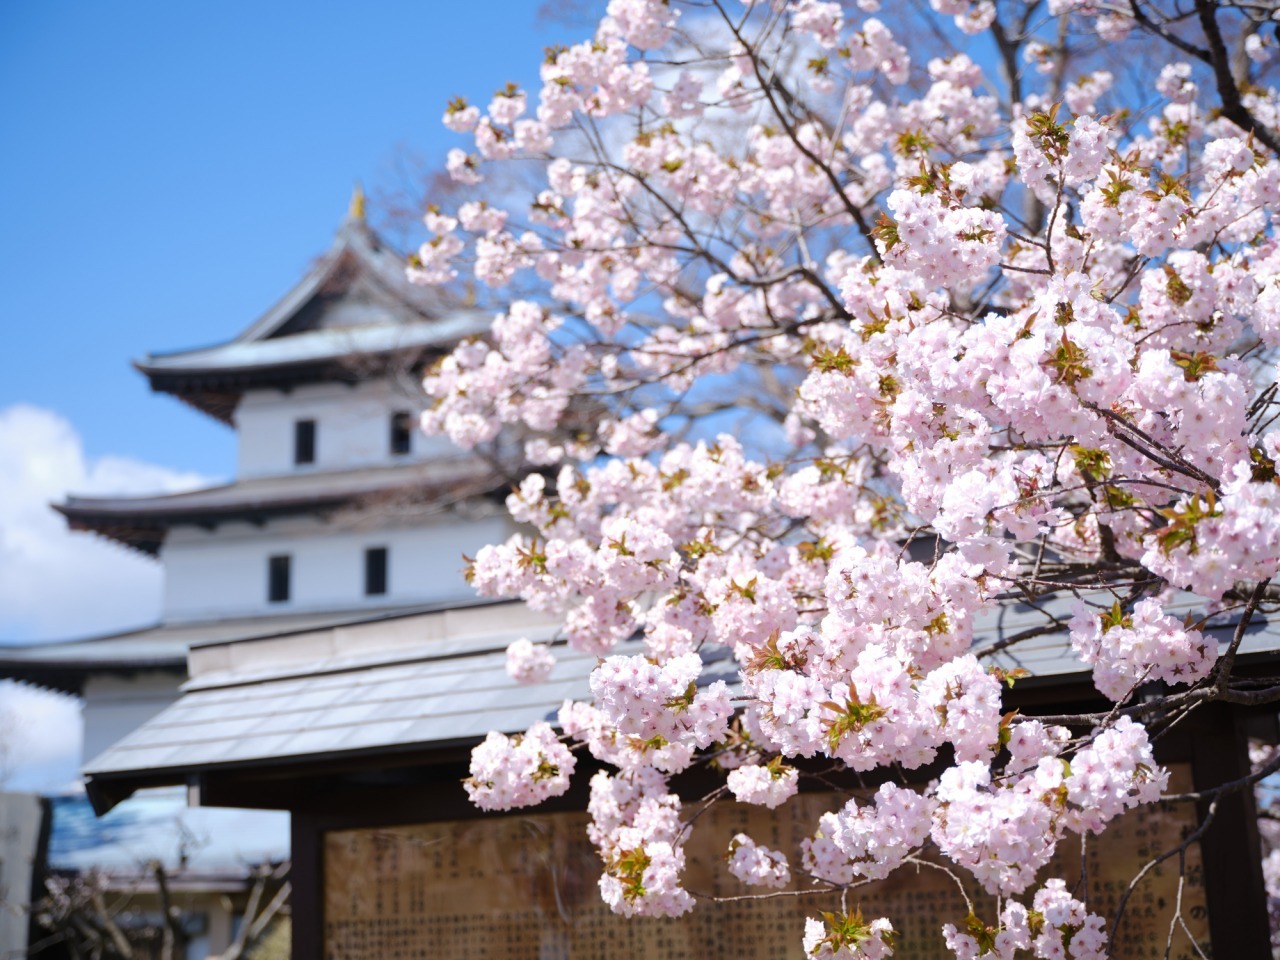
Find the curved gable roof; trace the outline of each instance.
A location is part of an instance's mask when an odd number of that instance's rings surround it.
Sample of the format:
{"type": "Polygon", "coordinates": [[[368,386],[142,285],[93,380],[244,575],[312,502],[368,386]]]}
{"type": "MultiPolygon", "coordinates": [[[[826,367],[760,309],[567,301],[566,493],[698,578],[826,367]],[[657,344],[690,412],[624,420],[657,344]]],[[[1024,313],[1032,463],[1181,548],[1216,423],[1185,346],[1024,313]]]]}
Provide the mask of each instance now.
{"type": "Polygon", "coordinates": [[[404,258],[379,238],[364,219],[362,206],[353,202],[352,211],[340,226],[329,249],[298,283],[251,325],[227,343],[175,352],[148,354],[133,363],[156,391],[170,393],[229,425],[242,392],[255,387],[290,387],[304,382],[348,381],[367,376],[368,363],[352,364],[353,358],[380,358],[416,364],[441,353],[465,337],[484,333],[489,323],[487,313],[454,305],[437,290],[414,285],[406,278],[404,258]]]}

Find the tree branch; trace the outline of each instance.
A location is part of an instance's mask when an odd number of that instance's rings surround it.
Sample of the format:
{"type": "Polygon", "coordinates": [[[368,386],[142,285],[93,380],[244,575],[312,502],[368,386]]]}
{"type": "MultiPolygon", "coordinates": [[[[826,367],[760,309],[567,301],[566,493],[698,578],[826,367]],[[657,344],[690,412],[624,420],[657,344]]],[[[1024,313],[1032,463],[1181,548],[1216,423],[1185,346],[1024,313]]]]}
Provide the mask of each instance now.
{"type": "Polygon", "coordinates": [[[1215,4],[1210,0],[1196,0],[1196,10],[1209,47],[1207,62],[1212,66],[1221,103],[1221,114],[1245,132],[1251,134],[1268,148],[1274,156],[1280,157],[1280,143],[1270,131],[1258,121],[1243,103],[1238,85],[1231,69],[1231,59],[1220,30],[1216,17],[1215,4]]]}

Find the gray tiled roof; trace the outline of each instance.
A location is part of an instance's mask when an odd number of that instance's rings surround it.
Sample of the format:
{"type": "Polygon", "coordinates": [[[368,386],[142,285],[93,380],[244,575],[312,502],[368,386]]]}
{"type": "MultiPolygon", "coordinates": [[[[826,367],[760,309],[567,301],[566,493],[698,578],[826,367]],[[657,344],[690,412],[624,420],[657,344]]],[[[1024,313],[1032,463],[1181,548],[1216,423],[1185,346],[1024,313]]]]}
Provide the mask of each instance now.
{"type": "Polygon", "coordinates": [[[451,459],[397,465],[294,473],[277,476],[255,477],[217,486],[162,495],[95,498],[72,496],[55,508],[70,517],[143,517],[157,520],[275,508],[294,505],[312,507],[321,502],[379,493],[390,489],[411,488],[428,490],[451,485],[474,485],[482,489],[500,482],[493,470],[477,459],[459,456],[451,459]]]}
{"type": "Polygon", "coordinates": [[[194,691],[89,765],[91,775],[132,769],[198,766],[257,759],[294,757],[367,748],[480,739],[489,729],[522,730],[541,719],[551,719],[563,701],[586,694],[586,679],[596,660],[559,649],[560,659],[549,681],[532,687],[518,687],[506,676],[504,651],[493,651],[467,657],[374,667],[358,671],[194,691]]]}
{"type": "Polygon", "coordinates": [[[491,315],[475,311],[455,311],[439,319],[375,324],[345,328],[314,330],[274,339],[239,341],[172,354],[150,356],[137,362],[139,367],[145,373],[248,371],[260,368],[310,363],[438,346],[449,346],[465,337],[486,332],[492,320],[491,315]]]}
{"type": "Polygon", "coordinates": [[[522,730],[540,720],[552,718],[565,699],[585,696],[586,680],[596,660],[559,649],[559,663],[548,682],[530,687],[517,687],[505,673],[505,652],[493,651],[461,658],[371,667],[356,671],[192,691],[87,766],[89,776],[123,771],[202,767],[229,762],[294,757],[367,748],[464,741],[481,738],[489,729],[522,730]]]}
{"type": "Polygon", "coordinates": [[[462,455],[423,462],[345,470],[323,470],[245,479],[217,486],[156,496],[96,498],[69,496],[65,503],[53,505],[73,530],[89,530],[151,555],[158,554],[167,529],[177,524],[307,513],[379,499],[403,498],[418,504],[444,508],[459,501],[483,496],[506,485],[508,481],[479,459],[462,455]]]}

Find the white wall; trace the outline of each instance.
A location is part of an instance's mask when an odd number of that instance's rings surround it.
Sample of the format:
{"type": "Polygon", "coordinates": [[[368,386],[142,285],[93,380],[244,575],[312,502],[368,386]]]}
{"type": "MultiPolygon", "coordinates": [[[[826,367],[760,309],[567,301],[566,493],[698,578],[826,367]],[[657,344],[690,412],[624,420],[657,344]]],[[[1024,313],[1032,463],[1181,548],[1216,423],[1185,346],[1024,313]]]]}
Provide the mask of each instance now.
{"type": "Polygon", "coordinates": [[[162,671],[149,671],[129,676],[91,675],[87,678],[83,693],[83,735],[82,759],[89,762],[179,697],[179,686],[185,679],[185,675],[162,671]]]}
{"type": "Polygon", "coordinates": [[[496,510],[492,515],[466,518],[451,514],[417,526],[389,520],[376,524],[369,520],[349,526],[308,517],[286,518],[258,527],[245,523],[228,523],[211,532],[194,526],[171,529],[164,547],[165,583],[164,620],[173,622],[219,616],[242,616],[302,611],[369,609],[397,605],[473,599],[475,594],[462,575],[463,555],[473,556],[481,546],[507,539],[514,530],[508,518],[496,510]],[[388,592],[368,598],[364,593],[364,552],[367,547],[388,547],[388,592]],[[268,557],[286,553],[292,557],[290,600],[281,604],[267,602],[268,557]]]}
{"type": "Polygon", "coordinates": [[[286,393],[278,390],[255,390],[245,393],[234,415],[239,437],[238,475],[243,478],[418,461],[434,457],[457,457],[460,452],[444,438],[423,436],[416,426],[416,412],[423,400],[408,396],[388,380],[370,380],[350,385],[329,383],[300,386],[286,393]],[[302,418],[316,421],[316,455],[314,464],[298,466],[294,462],[294,423],[302,418]],[[394,456],[390,453],[390,418],[397,410],[414,413],[410,454],[394,456]]]}

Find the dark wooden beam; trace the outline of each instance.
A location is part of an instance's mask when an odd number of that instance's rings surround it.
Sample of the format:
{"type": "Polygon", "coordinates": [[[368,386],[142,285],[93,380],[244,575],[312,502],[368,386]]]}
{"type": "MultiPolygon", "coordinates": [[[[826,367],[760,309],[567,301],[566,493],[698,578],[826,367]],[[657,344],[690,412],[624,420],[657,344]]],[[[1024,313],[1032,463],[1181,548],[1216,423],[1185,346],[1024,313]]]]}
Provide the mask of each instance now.
{"type": "Polygon", "coordinates": [[[291,860],[290,879],[292,884],[291,901],[291,957],[295,960],[321,960],[323,948],[324,918],[324,888],[323,833],[314,819],[307,814],[294,812],[291,816],[290,824],[291,860]]]}
{"type": "MultiPolygon", "coordinates": [[[[1261,845],[1253,789],[1243,789],[1218,798],[1214,819],[1200,842],[1208,904],[1210,932],[1216,958],[1262,958],[1271,956],[1267,901],[1261,866],[1261,845]]],[[[1248,776],[1250,769],[1243,711],[1224,703],[1215,703],[1203,710],[1193,743],[1192,770],[1195,789],[1203,792],[1248,776]]],[[[1200,822],[1208,815],[1209,801],[1197,803],[1200,822]]]]}

